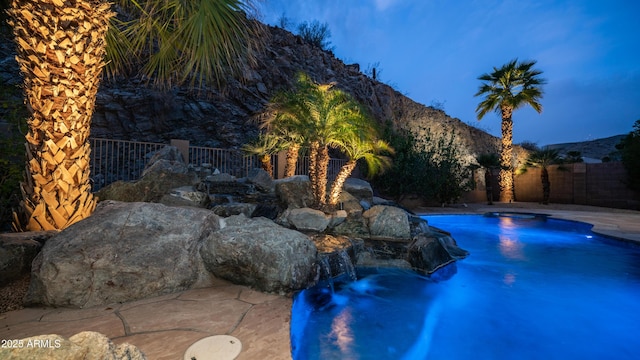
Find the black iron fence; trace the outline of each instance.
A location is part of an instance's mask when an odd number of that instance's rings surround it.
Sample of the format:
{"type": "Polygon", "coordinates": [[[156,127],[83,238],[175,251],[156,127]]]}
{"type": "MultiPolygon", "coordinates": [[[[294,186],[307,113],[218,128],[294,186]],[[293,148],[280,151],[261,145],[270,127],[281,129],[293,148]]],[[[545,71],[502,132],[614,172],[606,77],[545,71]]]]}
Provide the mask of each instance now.
{"type": "MultiPolygon", "coordinates": [[[[217,170],[222,173],[227,173],[239,178],[247,175],[250,170],[261,166],[257,155],[246,155],[241,150],[231,149],[209,148],[189,145],[188,141],[182,140],[172,140],[171,144],[108,139],[91,138],[91,175],[93,182],[93,192],[116,181],[132,181],[140,178],[145,167],[155,152],[169,145],[176,146],[181,152],[187,164],[194,168],[204,167],[217,170]]],[[[331,158],[329,164],[328,175],[332,180],[347,160],[331,158]]],[[[300,157],[296,169],[296,175],[308,175],[308,157],[300,157]]],[[[283,155],[273,155],[272,160],[275,169],[282,169],[283,155]]],[[[276,171],[275,177],[278,178],[279,171],[276,171]]]]}

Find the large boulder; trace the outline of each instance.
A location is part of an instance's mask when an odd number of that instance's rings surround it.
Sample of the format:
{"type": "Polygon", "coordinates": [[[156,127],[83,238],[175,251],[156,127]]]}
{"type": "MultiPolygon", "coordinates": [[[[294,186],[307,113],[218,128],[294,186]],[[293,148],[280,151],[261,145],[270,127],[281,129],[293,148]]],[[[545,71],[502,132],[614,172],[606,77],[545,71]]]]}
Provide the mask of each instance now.
{"type": "Polygon", "coordinates": [[[275,184],[268,172],[263,169],[258,168],[254,168],[248,172],[247,179],[252,184],[260,191],[268,193],[273,193],[275,190],[275,184]]]}
{"type": "Polygon", "coordinates": [[[331,220],[331,216],[326,215],[323,211],[308,208],[298,208],[294,209],[287,209],[281,216],[286,219],[286,223],[287,223],[294,228],[301,231],[308,231],[321,232],[325,231],[331,220]]]}
{"type": "Polygon", "coordinates": [[[125,203],[108,201],[100,203],[92,216],[71,226],[49,239],[33,263],[31,283],[26,298],[27,304],[42,304],[56,306],[86,307],[138,299],[180,291],[205,284],[210,279],[198,256],[203,239],[220,227],[218,216],[205,209],[173,207],[149,203],[125,203]]]}
{"type": "Polygon", "coordinates": [[[455,258],[449,254],[436,237],[424,235],[418,235],[409,246],[407,259],[413,268],[425,274],[430,274],[434,272],[438,269],[454,262],[455,258]]]}
{"type": "Polygon", "coordinates": [[[373,204],[373,191],[370,183],[364,180],[356,178],[349,178],[344,182],[343,190],[351,194],[360,201],[363,201],[369,204],[373,204]]]}
{"type": "Polygon", "coordinates": [[[311,191],[311,187],[308,176],[304,175],[299,175],[290,177],[282,179],[274,180],[276,195],[285,208],[300,208],[311,207],[314,203],[313,193],[311,191]]]}
{"type": "Polygon", "coordinates": [[[362,217],[362,213],[348,216],[342,221],[338,225],[333,226],[332,231],[334,234],[355,237],[369,238],[370,234],[366,219],[362,217]]]}
{"type": "Polygon", "coordinates": [[[170,193],[174,189],[185,187],[192,187],[199,182],[198,177],[192,173],[182,174],[184,173],[176,173],[169,171],[156,171],[148,174],[144,177],[134,182],[117,181],[99,190],[96,194],[100,201],[106,200],[110,200],[126,202],[160,202],[164,196],[170,193]]]}
{"type": "Polygon", "coordinates": [[[67,339],[55,334],[36,336],[14,341],[18,341],[21,346],[9,347],[4,346],[0,348],[0,358],[6,360],[40,359],[57,360],[78,360],[93,359],[126,360],[146,360],[145,354],[136,347],[127,343],[116,345],[108,338],[102,334],[95,332],[85,331],[74,335],[67,339]]]}
{"type": "Polygon", "coordinates": [[[348,215],[361,215],[364,210],[361,202],[356,197],[345,191],[342,191],[339,197],[339,203],[342,210],[346,211],[348,215]]]}
{"type": "Polygon", "coordinates": [[[47,231],[45,232],[0,233],[0,286],[3,286],[12,281],[31,271],[31,265],[33,260],[38,254],[46,240],[58,232],[52,231],[47,231]]]}
{"type": "Polygon", "coordinates": [[[372,237],[393,238],[397,238],[406,239],[411,238],[411,231],[408,214],[405,210],[393,206],[377,205],[363,213],[363,217],[367,220],[370,233],[372,237]]]}
{"type": "Polygon", "coordinates": [[[173,146],[166,146],[152,154],[150,159],[142,173],[142,177],[155,173],[162,172],[166,172],[186,174],[188,171],[188,167],[184,160],[182,155],[178,148],[173,146]]]}
{"type": "Polygon", "coordinates": [[[407,251],[407,260],[414,269],[425,274],[431,274],[440,269],[458,260],[468,256],[468,251],[458,247],[454,239],[447,233],[431,227],[429,232],[418,234],[408,246],[407,251]]]}
{"type": "Polygon", "coordinates": [[[210,234],[201,249],[200,253],[207,269],[217,277],[223,278],[238,284],[247,285],[262,291],[277,293],[287,293],[293,290],[306,288],[314,283],[317,272],[316,260],[317,256],[317,249],[311,240],[305,235],[297,231],[282,227],[265,218],[247,218],[241,214],[223,219],[223,227],[219,230],[210,234]]]}

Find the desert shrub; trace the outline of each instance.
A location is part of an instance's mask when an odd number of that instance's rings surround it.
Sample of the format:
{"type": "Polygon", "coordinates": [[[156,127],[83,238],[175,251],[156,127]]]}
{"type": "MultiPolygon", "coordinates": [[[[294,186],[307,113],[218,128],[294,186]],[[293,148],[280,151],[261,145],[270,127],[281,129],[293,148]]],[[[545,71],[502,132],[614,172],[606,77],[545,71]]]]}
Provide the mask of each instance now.
{"type": "Polygon", "coordinates": [[[396,151],[392,167],[383,174],[372,179],[372,183],[375,189],[384,195],[393,197],[397,201],[401,201],[406,195],[416,195],[428,202],[436,202],[440,204],[450,203],[459,199],[463,193],[472,189],[471,170],[464,165],[454,132],[446,132],[442,137],[434,137],[430,131],[425,132],[427,136],[418,138],[413,132],[406,130],[393,130],[388,125],[384,137],[396,151]]]}
{"type": "Polygon", "coordinates": [[[293,21],[291,18],[287,17],[285,13],[283,12],[277,21],[277,25],[276,26],[286,30],[290,30],[293,25],[293,21]]]}
{"type": "Polygon", "coordinates": [[[333,48],[329,39],[331,36],[331,32],[328,27],[328,23],[321,23],[315,20],[311,22],[306,21],[298,25],[298,34],[305,40],[313,45],[325,50],[331,51],[333,48]]]}
{"type": "Polygon", "coordinates": [[[446,101],[447,100],[441,101],[437,99],[433,99],[430,104],[430,107],[436,110],[445,111],[445,107],[446,101]]]}
{"type": "Polygon", "coordinates": [[[622,162],[627,172],[627,185],[631,190],[640,191],[640,120],[637,120],[634,124],[633,129],[616,147],[620,150],[622,162]]]}

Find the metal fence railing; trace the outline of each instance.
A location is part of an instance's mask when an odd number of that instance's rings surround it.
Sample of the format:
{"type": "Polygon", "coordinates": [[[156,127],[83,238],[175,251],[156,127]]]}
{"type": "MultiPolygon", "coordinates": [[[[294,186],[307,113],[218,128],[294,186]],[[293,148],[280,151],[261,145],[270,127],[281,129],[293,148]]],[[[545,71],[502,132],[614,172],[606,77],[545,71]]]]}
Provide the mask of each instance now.
{"type": "MultiPolygon", "coordinates": [[[[341,167],[345,164],[347,160],[334,158],[330,158],[327,171],[327,178],[331,181],[336,177],[341,167]]],[[[295,175],[308,175],[309,163],[309,156],[299,157],[296,167],[295,175]]]]}
{"type": "Polygon", "coordinates": [[[90,140],[92,149],[90,166],[94,192],[105,186],[119,180],[126,181],[130,181],[139,179],[144,169],[154,152],[166,146],[166,144],[145,142],[92,138],[90,140]]]}
{"type": "Polygon", "coordinates": [[[250,170],[260,166],[257,156],[251,155],[245,155],[242,151],[230,149],[210,148],[205,147],[189,146],[188,154],[188,163],[197,167],[208,163],[212,169],[216,169],[222,173],[226,173],[238,177],[246,176],[250,170]]]}
{"type": "MultiPolygon", "coordinates": [[[[93,183],[93,192],[116,181],[132,181],[140,178],[144,169],[155,152],[169,145],[161,143],[131,141],[95,138],[91,138],[91,175],[93,183]]],[[[252,155],[245,155],[241,150],[212,148],[193,146],[188,146],[187,155],[185,161],[194,168],[205,166],[212,169],[216,169],[222,173],[227,173],[239,178],[247,175],[251,169],[262,167],[257,156],[252,155]]],[[[329,180],[333,180],[346,160],[332,158],[329,163],[328,174],[329,180]]],[[[309,157],[299,157],[296,169],[296,175],[308,175],[309,157]]],[[[279,157],[275,154],[272,158],[274,168],[278,168],[279,157]]]]}

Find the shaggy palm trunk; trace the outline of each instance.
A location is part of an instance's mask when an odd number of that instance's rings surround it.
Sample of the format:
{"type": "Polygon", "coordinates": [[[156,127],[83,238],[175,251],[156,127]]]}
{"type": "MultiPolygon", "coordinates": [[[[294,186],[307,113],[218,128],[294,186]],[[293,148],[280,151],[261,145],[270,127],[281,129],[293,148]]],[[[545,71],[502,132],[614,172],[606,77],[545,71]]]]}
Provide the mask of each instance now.
{"type": "Polygon", "coordinates": [[[312,193],[318,205],[316,194],[317,194],[317,185],[318,187],[317,178],[317,163],[319,150],[319,146],[320,146],[318,142],[313,142],[310,144],[309,159],[309,165],[308,170],[311,188],[312,193]]]}
{"type": "Polygon", "coordinates": [[[355,168],[357,164],[357,161],[351,160],[342,166],[335,179],[331,187],[329,195],[329,205],[337,205],[339,200],[340,195],[342,191],[344,184],[355,168]]]}
{"type": "Polygon", "coordinates": [[[273,168],[271,160],[271,155],[269,154],[264,154],[260,156],[260,160],[263,171],[264,170],[268,173],[271,178],[273,178],[273,168]]]}
{"type": "Polygon", "coordinates": [[[322,207],[326,204],[327,180],[328,166],[330,158],[329,159],[328,148],[325,144],[325,146],[321,146],[318,152],[316,177],[317,184],[315,198],[318,204],[322,207]]]}
{"type": "Polygon", "coordinates": [[[543,194],[543,198],[542,203],[546,205],[547,204],[549,203],[550,191],[550,184],[548,171],[546,167],[542,167],[541,172],[541,177],[543,194]]]}
{"type": "Polygon", "coordinates": [[[290,177],[295,175],[296,166],[300,149],[300,145],[294,144],[287,149],[286,158],[285,173],[284,177],[290,177]]]}
{"type": "Polygon", "coordinates": [[[105,38],[111,15],[110,4],[99,0],[14,0],[9,11],[17,48],[17,58],[24,80],[24,91],[31,115],[28,120],[26,182],[21,185],[23,195],[22,214],[14,214],[14,230],[47,230],[62,229],[92,214],[96,202],[91,192],[89,172],[90,150],[88,139],[90,132],[90,124],[102,69],[106,45],[105,38]]]}
{"type": "Polygon", "coordinates": [[[507,106],[502,106],[501,110],[502,116],[501,126],[502,138],[502,148],[500,156],[500,163],[501,167],[500,174],[500,202],[510,202],[514,201],[513,174],[513,168],[512,164],[513,154],[513,134],[512,109],[507,106]]]}

